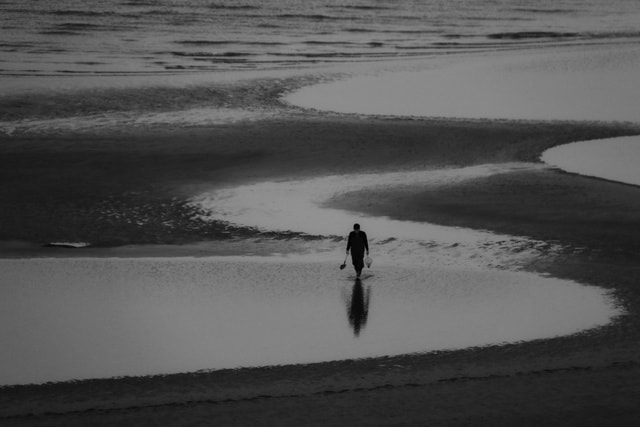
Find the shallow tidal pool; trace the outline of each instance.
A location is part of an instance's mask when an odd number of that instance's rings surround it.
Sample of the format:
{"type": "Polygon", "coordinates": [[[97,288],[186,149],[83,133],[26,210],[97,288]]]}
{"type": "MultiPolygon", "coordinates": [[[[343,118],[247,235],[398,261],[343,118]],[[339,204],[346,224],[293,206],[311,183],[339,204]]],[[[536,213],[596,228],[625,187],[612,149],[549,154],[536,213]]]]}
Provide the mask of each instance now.
{"type": "Polygon", "coordinates": [[[412,266],[387,265],[378,258],[360,281],[356,281],[351,269],[339,270],[337,263],[275,256],[267,257],[167,258],[109,258],[0,260],[0,385],[122,376],[164,374],[202,370],[316,362],[461,348],[560,336],[604,325],[620,312],[602,289],[525,273],[446,268],[426,265],[412,266]]]}

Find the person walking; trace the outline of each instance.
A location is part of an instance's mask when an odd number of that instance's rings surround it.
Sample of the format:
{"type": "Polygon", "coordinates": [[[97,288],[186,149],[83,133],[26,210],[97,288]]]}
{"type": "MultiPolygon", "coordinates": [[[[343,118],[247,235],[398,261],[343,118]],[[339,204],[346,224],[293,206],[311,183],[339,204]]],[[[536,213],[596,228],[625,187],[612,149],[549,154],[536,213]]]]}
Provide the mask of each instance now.
{"type": "Polygon", "coordinates": [[[352,262],[358,278],[359,278],[364,267],[364,262],[365,250],[368,257],[369,251],[369,247],[366,233],[360,229],[360,225],[356,223],[353,226],[353,231],[351,231],[348,237],[348,241],[346,250],[347,256],[351,250],[352,262]]]}

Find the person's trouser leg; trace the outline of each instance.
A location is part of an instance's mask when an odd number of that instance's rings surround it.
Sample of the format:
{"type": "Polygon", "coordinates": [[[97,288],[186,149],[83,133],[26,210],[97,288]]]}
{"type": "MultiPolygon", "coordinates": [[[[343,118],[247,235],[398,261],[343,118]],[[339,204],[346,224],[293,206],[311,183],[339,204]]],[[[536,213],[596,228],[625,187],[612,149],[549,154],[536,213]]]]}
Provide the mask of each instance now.
{"type": "Polygon", "coordinates": [[[356,255],[352,255],[352,261],[355,271],[359,277],[364,267],[363,255],[357,254],[356,255]]]}

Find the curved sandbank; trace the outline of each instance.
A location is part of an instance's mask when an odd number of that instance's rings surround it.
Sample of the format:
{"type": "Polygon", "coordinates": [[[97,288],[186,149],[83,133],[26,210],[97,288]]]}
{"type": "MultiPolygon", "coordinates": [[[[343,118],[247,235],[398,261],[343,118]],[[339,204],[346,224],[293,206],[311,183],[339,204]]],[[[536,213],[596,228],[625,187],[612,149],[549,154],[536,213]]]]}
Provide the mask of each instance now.
{"type": "Polygon", "coordinates": [[[572,143],[554,147],[544,152],[541,157],[542,161],[566,171],[582,175],[601,178],[640,186],[640,136],[633,136],[572,143]]]}

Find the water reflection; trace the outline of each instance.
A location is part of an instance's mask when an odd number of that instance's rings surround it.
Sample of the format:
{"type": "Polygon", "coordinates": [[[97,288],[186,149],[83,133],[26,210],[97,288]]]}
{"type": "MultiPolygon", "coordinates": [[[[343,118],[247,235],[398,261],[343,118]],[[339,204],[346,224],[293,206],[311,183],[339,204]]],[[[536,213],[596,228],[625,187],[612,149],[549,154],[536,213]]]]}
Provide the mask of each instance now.
{"type": "Polygon", "coordinates": [[[353,328],[356,338],[360,335],[361,331],[366,325],[368,319],[370,296],[371,293],[370,286],[364,288],[360,279],[356,279],[352,290],[351,299],[347,307],[349,322],[353,328]]]}

